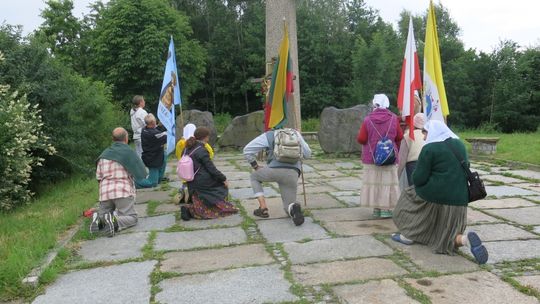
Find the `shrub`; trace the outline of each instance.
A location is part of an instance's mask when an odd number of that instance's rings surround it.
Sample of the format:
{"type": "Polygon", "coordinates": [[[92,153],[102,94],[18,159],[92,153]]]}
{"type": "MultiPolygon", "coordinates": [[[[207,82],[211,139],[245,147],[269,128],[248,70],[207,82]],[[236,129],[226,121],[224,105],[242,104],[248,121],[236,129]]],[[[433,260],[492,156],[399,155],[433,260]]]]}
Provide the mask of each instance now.
{"type": "MultiPolygon", "coordinates": [[[[49,138],[44,135],[42,129],[43,125],[37,105],[31,106],[27,100],[26,96],[18,97],[18,93],[9,94],[9,86],[5,85],[0,85],[0,123],[2,127],[0,134],[0,174],[3,178],[3,181],[0,185],[0,211],[9,211],[15,207],[29,202],[32,194],[28,187],[31,177],[32,170],[36,167],[42,165],[43,158],[35,154],[34,151],[41,150],[50,155],[55,152],[54,147],[49,144],[49,138]]],[[[2,53],[0,53],[0,63],[2,60],[2,53]]]]}
{"type": "Polygon", "coordinates": [[[218,134],[222,134],[232,120],[231,114],[227,113],[220,113],[213,116],[216,129],[218,134]]]}

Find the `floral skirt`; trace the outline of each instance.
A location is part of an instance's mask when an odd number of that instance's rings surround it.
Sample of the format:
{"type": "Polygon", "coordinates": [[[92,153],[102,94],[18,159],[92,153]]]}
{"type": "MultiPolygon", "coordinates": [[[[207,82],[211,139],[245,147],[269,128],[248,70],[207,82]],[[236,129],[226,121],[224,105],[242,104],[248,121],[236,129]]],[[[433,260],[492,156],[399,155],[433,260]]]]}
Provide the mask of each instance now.
{"type": "Polygon", "coordinates": [[[226,201],[221,201],[210,207],[204,204],[195,192],[192,196],[192,204],[187,204],[186,206],[190,213],[193,218],[198,219],[215,219],[221,217],[225,217],[234,214],[238,213],[238,209],[232,204],[226,201]]]}

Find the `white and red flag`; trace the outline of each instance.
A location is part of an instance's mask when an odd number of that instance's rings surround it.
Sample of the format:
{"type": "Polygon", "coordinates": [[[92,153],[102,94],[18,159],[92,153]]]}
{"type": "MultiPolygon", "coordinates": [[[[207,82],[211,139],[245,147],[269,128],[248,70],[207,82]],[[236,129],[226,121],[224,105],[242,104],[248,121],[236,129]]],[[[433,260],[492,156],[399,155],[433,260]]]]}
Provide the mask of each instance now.
{"type": "Polygon", "coordinates": [[[412,17],[410,17],[407,41],[402,68],[401,78],[398,96],[398,107],[409,128],[409,134],[410,138],[414,139],[414,127],[413,122],[415,98],[415,90],[421,90],[422,86],[419,65],[414,36],[412,17]]]}

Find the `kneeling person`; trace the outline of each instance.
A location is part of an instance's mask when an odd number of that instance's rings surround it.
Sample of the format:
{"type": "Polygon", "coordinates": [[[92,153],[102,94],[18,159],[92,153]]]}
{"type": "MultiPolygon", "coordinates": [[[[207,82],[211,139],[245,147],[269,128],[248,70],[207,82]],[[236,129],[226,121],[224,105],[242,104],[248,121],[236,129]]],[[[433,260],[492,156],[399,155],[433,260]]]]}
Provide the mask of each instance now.
{"type": "Polygon", "coordinates": [[[298,131],[291,129],[285,129],[281,130],[270,130],[260,135],[254,139],[244,147],[243,152],[246,159],[255,171],[250,175],[251,183],[255,196],[259,203],[259,208],[254,211],[254,215],[260,217],[265,218],[269,217],[268,210],[263,191],[262,182],[277,182],[279,186],[284,210],[292,218],[294,223],[298,226],[304,223],[304,217],[300,205],[296,202],[298,179],[301,172],[301,157],[308,158],[311,156],[311,151],[308,145],[298,131]],[[274,152],[276,140],[281,132],[285,132],[287,137],[297,141],[298,149],[301,155],[298,159],[285,159],[278,158],[274,152]],[[261,151],[267,151],[267,166],[259,166],[256,160],[256,155],[261,151]]]}
{"type": "Polygon", "coordinates": [[[146,177],[146,170],[143,163],[136,153],[128,145],[128,134],[126,130],[122,128],[115,128],[112,134],[113,143],[110,147],[103,151],[99,157],[97,164],[96,177],[99,182],[99,198],[100,204],[98,212],[94,213],[90,229],[90,233],[95,233],[101,230],[108,236],[113,236],[116,232],[130,227],[136,225],[137,221],[137,214],[134,208],[136,191],[134,180],[146,177]]]}

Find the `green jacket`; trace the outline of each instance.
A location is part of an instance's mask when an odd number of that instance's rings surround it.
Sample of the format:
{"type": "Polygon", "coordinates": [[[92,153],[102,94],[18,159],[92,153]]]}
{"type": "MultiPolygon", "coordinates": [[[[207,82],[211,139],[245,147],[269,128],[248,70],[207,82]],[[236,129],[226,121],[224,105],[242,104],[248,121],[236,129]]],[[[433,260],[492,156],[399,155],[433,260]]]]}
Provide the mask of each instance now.
{"type": "MultiPolygon", "coordinates": [[[[468,204],[468,187],[466,174],[460,163],[445,142],[437,142],[426,144],[422,149],[418,159],[416,168],[413,174],[413,180],[417,194],[426,201],[439,204],[465,206],[468,204]]],[[[469,162],[464,144],[458,139],[452,139],[448,141],[463,158],[468,166],[469,162]]]]}
{"type": "Polygon", "coordinates": [[[147,174],[146,169],[142,161],[138,156],[134,150],[130,148],[127,144],[118,142],[114,142],[111,146],[103,151],[96,161],[96,163],[100,159],[105,159],[115,161],[119,163],[137,180],[145,178],[147,174]]]}

